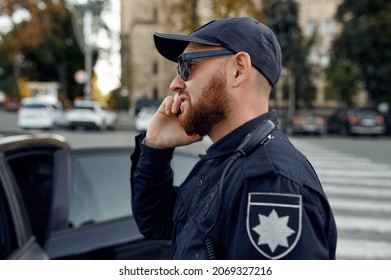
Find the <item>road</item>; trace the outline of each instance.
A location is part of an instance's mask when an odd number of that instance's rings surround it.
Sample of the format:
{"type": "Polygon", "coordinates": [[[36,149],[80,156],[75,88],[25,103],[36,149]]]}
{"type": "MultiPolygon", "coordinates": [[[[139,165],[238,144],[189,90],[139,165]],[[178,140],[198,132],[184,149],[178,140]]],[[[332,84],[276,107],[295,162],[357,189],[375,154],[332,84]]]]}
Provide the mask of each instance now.
{"type": "MultiPolygon", "coordinates": [[[[316,137],[295,136],[290,139],[299,150],[308,157],[318,174],[334,212],[338,229],[338,236],[337,259],[391,259],[391,160],[390,137],[332,137],[328,136],[316,137]]],[[[71,146],[81,148],[85,147],[114,146],[134,146],[134,136],[138,133],[133,130],[133,118],[124,112],[119,119],[118,130],[105,132],[56,130],[51,132],[61,134],[67,138],[71,146]]],[[[16,130],[16,113],[0,112],[0,130],[16,130]]],[[[211,142],[206,139],[205,141],[181,148],[187,152],[202,153],[207,149],[211,142]]]]}
{"type": "MultiPolygon", "coordinates": [[[[295,136],[294,139],[303,140],[309,143],[321,146],[345,154],[354,155],[360,157],[367,158],[376,163],[387,164],[391,164],[391,137],[350,137],[328,136],[321,137],[295,136]]],[[[74,147],[82,147],[108,145],[133,145],[134,137],[137,133],[133,130],[134,126],[134,121],[132,116],[125,112],[119,114],[118,126],[115,132],[109,131],[104,132],[88,131],[80,131],[56,130],[51,132],[63,134],[74,147]]],[[[16,123],[17,116],[15,112],[8,112],[0,109],[0,131],[5,130],[13,131],[18,130],[16,123]]],[[[202,152],[211,142],[206,140],[204,143],[193,145],[190,150],[196,152],[200,148],[202,152]]]]}
{"type": "Polygon", "coordinates": [[[309,158],[318,174],[335,215],[338,231],[337,258],[342,259],[391,259],[391,168],[389,150],[385,145],[389,145],[389,139],[338,139],[332,143],[326,138],[322,140],[306,138],[292,138],[293,143],[309,158]],[[363,151],[362,147],[376,146],[383,151],[385,155],[380,157],[373,155],[368,156],[368,151],[363,151]],[[341,149],[342,146],[352,146],[348,148],[341,149]],[[366,141],[365,145],[360,141],[366,141]]]}
{"type": "MultiPolygon", "coordinates": [[[[125,112],[121,112],[118,116],[118,121],[117,128],[113,131],[105,131],[103,132],[91,130],[84,130],[80,129],[75,131],[64,129],[60,129],[48,131],[48,130],[43,131],[39,130],[29,130],[23,131],[29,133],[54,133],[59,134],[65,137],[72,147],[76,148],[99,147],[106,146],[104,147],[121,146],[134,146],[134,137],[139,133],[134,130],[134,118],[129,114],[125,112]]],[[[0,109],[0,131],[11,131],[24,132],[17,127],[17,116],[16,112],[8,112],[0,109]]],[[[188,147],[179,148],[180,150],[184,150],[188,152],[200,153],[206,150],[210,143],[207,139],[200,143],[196,143],[188,147]]]]}

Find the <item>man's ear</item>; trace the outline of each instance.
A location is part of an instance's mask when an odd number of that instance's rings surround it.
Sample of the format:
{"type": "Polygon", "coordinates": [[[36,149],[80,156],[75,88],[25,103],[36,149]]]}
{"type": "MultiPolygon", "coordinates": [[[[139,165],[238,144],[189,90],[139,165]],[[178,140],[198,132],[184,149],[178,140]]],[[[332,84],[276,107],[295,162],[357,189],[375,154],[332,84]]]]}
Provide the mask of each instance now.
{"type": "Polygon", "coordinates": [[[245,52],[240,52],[235,55],[235,76],[234,87],[236,87],[240,85],[240,84],[248,79],[250,75],[252,66],[251,65],[251,59],[249,55],[245,52]]]}

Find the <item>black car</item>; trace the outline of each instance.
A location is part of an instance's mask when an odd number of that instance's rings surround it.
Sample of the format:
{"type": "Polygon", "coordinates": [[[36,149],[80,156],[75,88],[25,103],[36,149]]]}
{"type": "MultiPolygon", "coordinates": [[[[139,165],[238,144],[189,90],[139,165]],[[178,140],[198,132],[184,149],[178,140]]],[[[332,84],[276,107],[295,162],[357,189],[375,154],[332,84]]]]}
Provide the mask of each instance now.
{"type": "MultiPolygon", "coordinates": [[[[168,259],[170,250],[170,243],[165,241],[146,241],[139,232],[131,212],[129,177],[131,147],[72,149],[61,135],[37,134],[0,137],[0,259],[162,259],[168,259]]],[[[183,180],[198,159],[196,156],[176,153],[172,166],[178,176],[173,179],[178,183],[183,180]]]]}
{"type": "Polygon", "coordinates": [[[387,135],[391,135],[391,115],[389,114],[384,117],[385,121],[385,134],[387,135]]]}
{"type": "Polygon", "coordinates": [[[161,104],[163,100],[159,99],[149,99],[143,98],[138,100],[137,101],[135,106],[135,110],[134,112],[136,116],[137,116],[142,108],[147,107],[154,107],[158,108],[161,104]]]}
{"type": "Polygon", "coordinates": [[[325,131],[325,118],[319,114],[314,111],[308,110],[298,112],[293,116],[292,120],[287,122],[286,126],[285,131],[288,135],[302,134],[303,135],[323,135],[325,131]]]}
{"type": "Polygon", "coordinates": [[[385,128],[384,117],[374,109],[370,108],[349,108],[345,109],[339,109],[334,112],[328,119],[327,124],[327,132],[331,134],[352,135],[381,135],[385,133],[385,128]]]}

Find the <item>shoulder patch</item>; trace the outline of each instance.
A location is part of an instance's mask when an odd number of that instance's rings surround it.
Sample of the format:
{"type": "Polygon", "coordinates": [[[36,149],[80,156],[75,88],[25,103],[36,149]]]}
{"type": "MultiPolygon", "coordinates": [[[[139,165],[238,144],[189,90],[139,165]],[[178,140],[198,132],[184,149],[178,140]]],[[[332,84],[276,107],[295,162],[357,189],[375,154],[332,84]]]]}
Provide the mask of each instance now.
{"type": "Polygon", "coordinates": [[[279,259],[283,257],[293,250],[297,243],[301,234],[302,226],[302,199],[301,195],[278,193],[249,193],[247,209],[247,231],[249,239],[258,252],[267,258],[272,259],[279,259]]]}

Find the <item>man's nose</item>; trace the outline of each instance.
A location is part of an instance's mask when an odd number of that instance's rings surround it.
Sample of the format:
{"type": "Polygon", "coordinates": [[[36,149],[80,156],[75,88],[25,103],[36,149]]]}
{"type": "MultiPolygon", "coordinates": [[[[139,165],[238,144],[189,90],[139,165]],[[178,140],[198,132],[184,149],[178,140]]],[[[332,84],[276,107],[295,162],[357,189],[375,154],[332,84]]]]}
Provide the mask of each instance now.
{"type": "Polygon", "coordinates": [[[171,83],[170,86],[171,91],[176,92],[183,90],[186,86],[186,84],[182,79],[180,75],[178,74],[171,83]]]}

